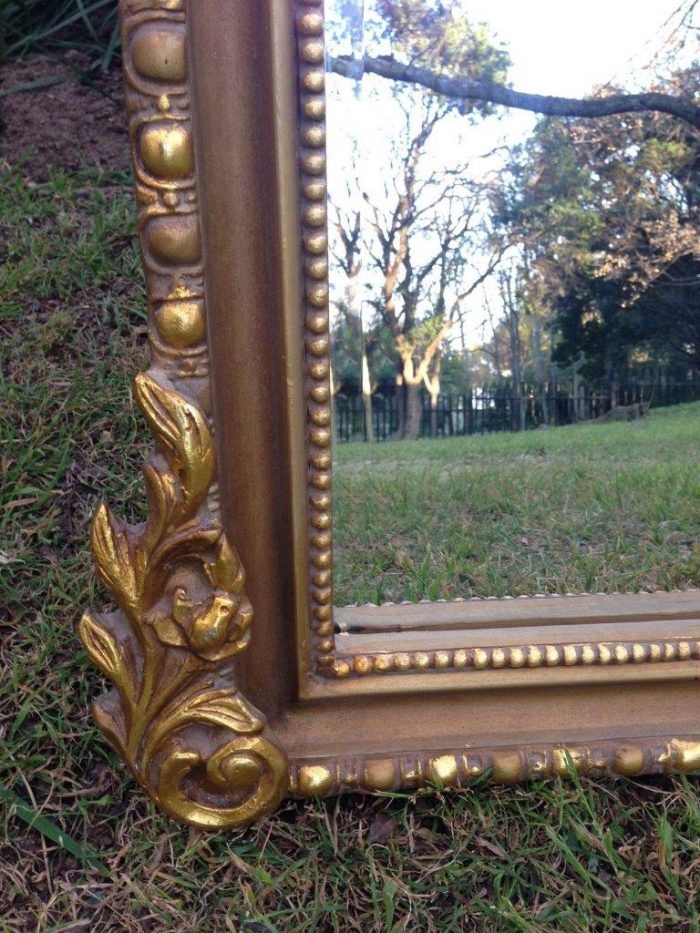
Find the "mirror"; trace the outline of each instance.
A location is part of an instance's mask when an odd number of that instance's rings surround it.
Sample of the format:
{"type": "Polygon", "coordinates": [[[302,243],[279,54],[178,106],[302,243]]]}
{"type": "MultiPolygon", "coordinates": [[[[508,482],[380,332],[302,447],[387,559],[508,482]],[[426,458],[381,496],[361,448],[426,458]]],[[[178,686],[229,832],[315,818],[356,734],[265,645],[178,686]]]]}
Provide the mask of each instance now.
{"type": "MultiPolygon", "coordinates": [[[[91,535],[96,567],[118,609],[84,613],[78,626],[84,649],[114,687],[95,703],[96,722],[145,791],[172,816],[203,829],[239,827],[273,810],[284,796],[465,787],[475,779],[505,782],[576,773],[595,776],[696,771],[699,764],[697,662],[700,660],[697,591],[567,599],[498,599],[499,594],[599,586],[674,588],[695,574],[693,543],[698,538],[696,408],[668,409],[667,415],[630,424],[553,426],[596,417],[602,401],[591,393],[527,392],[524,357],[519,381],[508,334],[531,347],[541,309],[551,307],[551,284],[562,285],[556,328],[540,327],[542,349],[572,323],[574,350],[586,352],[577,379],[586,380],[626,332],[612,325],[636,322],[635,365],[657,365],[642,354],[683,352],[692,371],[696,345],[685,290],[694,279],[690,135],[683,127],[700,125],[689,69],[671,76],[686,92],[651,102],[657,108],[651,125],[626,100],[586,101],[584,109],[615,110],[608,136],[590,135],[584,125],[552,123],[532,142],[532,121],[518,159],[497,144],[504,123],[491,123],[479,74],[434,77],[431,55],[449,72],[448,52],[460,55],[459,70],[486,59],[487,75],[502,81],[503,51],[484,31],[465,33],[460,15],[468,5],[423,0],[329,3],[331,54],[323,46],[323,0],[121,0],[127,109],[149,306],[150,368],[135,379],[134,396],[154,437],[145,472],[148,521],[130,526],[104,503],[96,510],[91,535]],[[333,252],[358,233],[360,269],[349,282],[333,274],[334,331],[346,336],[347,370],[355,372],[362,434],[364,348],[375,442],[346,443],[339,411],[344,391],[338,340],[335,377],[330,383],[326,176],[338,218],[333,252]],[[413,392],[381,421],[377,359],[399,360],[405,389],[419,374],[427,393],[440,377],[438,400],[419,420],[413,392]],[[333,609],[330,448],[337,458],[338,601],[452,597],[453,601],[333,609]],[[449,411],[440,400],[449,383],[480,367],[510,380],[511,393],[489,393],[475,381],[449,411]],[[438,83],[452,102],[445,111],[406,82],[395,92],[376,81],[410,68],[422,88],[438,83]],[[495,329],[475,355],[470,336],[484,309],[493,306],[495,329]],[[412,329],[374,334],[375,320],[412,316],[412,329]],[[583,171],[576,152],[603,152],[600,168],[583,171]],[[435,437],[379,440],[417,425],[435,437]],[[387,285],[381,246],[400,260],[387,285]],[[386,31],[378,17],[392,13],[408,34],[386,31]],[[324,82],[328,70],[329,171],[327,174],[324,82]],[[503,329],[496,314],[506,308],[520,328],[503,329]],[[395,214],[402,221],[387,239],[381,225],[395,214]],[[478,135],[487,125],[498,127],[487,147],[478,135]],[[581,276],[580,248],[596,275],[581,276]],[[646,248],[631,236],[641,218],[646,248]],[[493,601],[456,600],[477,592],[493,601]],[[665,287],[644,297],[661,274],[665,287]]],[[[526,10],[485,3],[480,19],[504,9],[528,44],[527,10],[546,11],[537,27],[555,23],[553,5],[526,5],[526,10]]],[[[647,15],[626,7],[629,30],[612,29],[612,9],[594,21],[607,23],[616,46],[647,15]]],[[[678,400],[678,384],[666,382],[654,399],[678,400]]],[[[490,84],[489,95],[513,101],[514,91],[490,84]]],[[[616,410],[651,405],[652,400],[620,400],[616,410]]],[[[576,25],[576,46],[585,47],[582,18],[576,25]]]]}
{"type": "Polygon", "coordinates": [[[334,597],[336,605],[552,594],[680,589],[700,582],[695,543],[700,536],[700,513],[694,478],[699,451],[696,410],[669,407],[699,397],[693,329],[693,286],[679,282],[690,268],[686,236],[650,234],[661,223],[687,230],[692,143],[670,155],[679,127],[671,117],[557,118],[434,93],[430,84],[437,72],[463,81],[513,85],[520,91],[576,97],[680,79],[690,63],[677,43],[665,62],[654,56],[666,41],[673,2],[643,12],[631,1],[593,10],[548,3],[351,0],[326,0],[328,168],[334,465],[334,597]],[[678,281],[670,295],[659,274],[678,281]],[[638,229],[652,239],[643,250],[638,229]]]}

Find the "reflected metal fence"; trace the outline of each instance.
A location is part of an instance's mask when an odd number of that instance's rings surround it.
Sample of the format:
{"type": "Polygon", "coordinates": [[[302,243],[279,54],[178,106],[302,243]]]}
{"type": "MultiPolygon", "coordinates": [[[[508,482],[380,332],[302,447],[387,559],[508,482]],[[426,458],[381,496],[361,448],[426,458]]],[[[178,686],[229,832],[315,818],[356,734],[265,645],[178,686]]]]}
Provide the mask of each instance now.
{"type": "MultiPolygon", "coordinates": [[[[683,382],[673,381],[618,383],[594,390],[580,384],[575,393],[572,387],[543,385],[526,385],[518,395],[509,384],[475,387],[468,393],[441,394],[434,406],[427,392],[421,392],[422,413],[419,438],[437,438],[525,430],[576,424],[603,418],[617,408],[620,419],[635,417],[650,407],[662,407],[700,399],[700,381],[694,376],[683,382]]],[[[340,442],[366,441],[365,408],[361,397],[339,394],[334,397],[334,438],[340,442]]],[[[400,397],[397,393],[388,395],[376,394],[372,397],[372,416],[374,439],[382,442],[396,436],[400,423],[400,397]]]]}

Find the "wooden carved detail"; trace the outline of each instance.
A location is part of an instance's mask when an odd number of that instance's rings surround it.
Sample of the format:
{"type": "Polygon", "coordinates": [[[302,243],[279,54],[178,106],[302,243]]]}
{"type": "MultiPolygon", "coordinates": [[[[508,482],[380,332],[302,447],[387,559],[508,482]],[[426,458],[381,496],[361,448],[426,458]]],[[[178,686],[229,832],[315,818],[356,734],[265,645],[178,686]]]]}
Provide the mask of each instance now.
{"type": "Polygon", "coordinates": [[[476,779],[505,784],[556,777],[567,777],[574,773],[593,777],[610,776],[631,777],[642,774],[666,774],[694,772],[700,768],[700,742],[683,738],[649,738],[631,742],[607,741],[592,745],[556,745],[491,748],[474,748],[378,757],[356,757],[292,762],[290,774],[290,794],[302,797],[322,797],[347,792],[383,792],[410,791],[424,787],[463,788],[476,779]]]}
{"type": "Polygon", "coordinates": [[[665,640],[649,641],[575,642],[560,644],[535,643],[516,646],[445,649],[336,656],[333,671],[338,678],[358,675],[433,671],[437,672],[470,670],[476,672],[487,670],[557,667],[624,665],[695,660],[700,660],[700,641],[693,638],[674,638],[665,640]]]}
{"type": "Polygon", "coordinates": [[[122,0],[121,8],[129,129],[137,188],[139,230],[147,282],[152,369],[136,377],[134,393],[157,444],[144,469],[149,508],[145,524],[127,527],[103,504],[94,516],[91,538],[98,573],[120,608],[111,614],[84,613],[78,632],[88,655],[113,684],[113,689],[93,705],[97,723],[148,794],[172,816],[200,827],[221,828],[243,825],[275,807],[287,789],[288,762],[260,714],[236,689],[229,660],[249,645],[252,608],[244,592],[244,570],[218,519],[216,504],[216,459],[214,441],[207,416],[210,408],[202,259],[187,78],[185,3],[180,0],[122,0]]]}
{"type": "Polygon", "coordinates": [[[305,360],[308,456],[308,502],[310,550],[310,618],[314,666],[332,675],[335,659],[333,634],[331,469],[332,415],[331,407],[327,213],[326,198],[325,70],[324,65],[323,0],[295,0],[300,122],[300,187],[305,297],[305,360]]]}

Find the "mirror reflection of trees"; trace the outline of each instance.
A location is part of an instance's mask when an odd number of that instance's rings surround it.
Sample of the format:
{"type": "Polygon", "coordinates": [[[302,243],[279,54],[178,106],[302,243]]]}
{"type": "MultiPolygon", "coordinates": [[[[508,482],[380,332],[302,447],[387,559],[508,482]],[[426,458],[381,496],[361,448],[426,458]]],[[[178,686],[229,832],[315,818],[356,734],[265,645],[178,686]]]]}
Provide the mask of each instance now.
{"type": "Polygon", "coordinates": [[[529,137],[506,153],[494,150],[477,160],[468,136],[491,118],[499,98],[435,92],[437,84],[388,74],[399,65],[415,76],[429,74],[462,81],[461,88],[505,86],[510,62],[507,52],[485,25],[469,20],[467,4],[417,0],[337,0],[329,5],[329,111],[331,244],[334,258],[334,390],[363,396],[365,436],[373,440],[372,394],[393,392],[397,398],[396,438],[417,438],[425,405],[435,414],[441,391],[467,391],[481,381],[506,380],[516,403],[514,427],[525,427],[524,398],[535,384],[543,394],[539,409],[543,423],[550,414],[543,390],[567,379],[573,386],[613,384],[632,370],[671,372],[681,378],[700,367],[698,200],[697,62],[684,50],[696,2],[684,3],[653,78],[643,92],[608,86],[590,100],[597,102],[628,100],[628,109],[593,119],[574,115],[541,117],[529,137]],[[473,340],[475,315],[480,316],[481,341],[473,340]],[[371,62],[389,63],[383,72],[371,62]]]}

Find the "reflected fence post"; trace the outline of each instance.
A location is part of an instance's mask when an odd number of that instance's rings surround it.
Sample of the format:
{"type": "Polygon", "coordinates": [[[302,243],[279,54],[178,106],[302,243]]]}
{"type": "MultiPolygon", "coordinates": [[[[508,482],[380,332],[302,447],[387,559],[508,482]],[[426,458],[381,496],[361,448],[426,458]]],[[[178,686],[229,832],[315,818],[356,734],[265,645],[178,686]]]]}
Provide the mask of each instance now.
{"type": "MultiPolygon", "coordinates": [[[[613,417],[618,420],[633,419],[652,409],[700,400],[700,379],[694,371],[679,373],[654,372],[647,379],[645,373],[635,380],[627,378],[593,387],[578,379],[576,387],[561,380],[555,383],[527,383],[518,394],[517,388],[507,383],[473,386],[468,392],[440,394],[434,406],[427,391],[421,397],[422,409],[420,439],[435,439],[501,432],[511,432],[594,422],[613,417]]],[[[340,392],[334,396],[334,439],[341,443],[367,441],[365,401],[359,393],[347,394],[340,392]]],[[[399,400],[396,392],[373,393],[371,399],[374,442],[384,442],[396,439],[399,426],[399,400]]]]}

